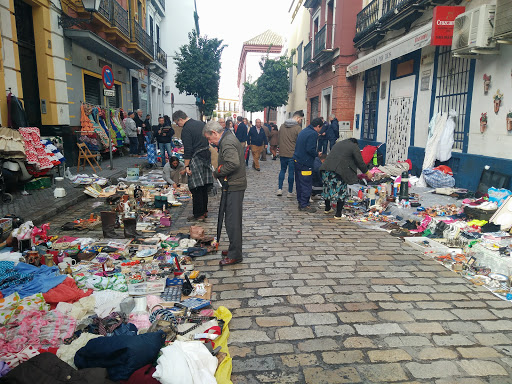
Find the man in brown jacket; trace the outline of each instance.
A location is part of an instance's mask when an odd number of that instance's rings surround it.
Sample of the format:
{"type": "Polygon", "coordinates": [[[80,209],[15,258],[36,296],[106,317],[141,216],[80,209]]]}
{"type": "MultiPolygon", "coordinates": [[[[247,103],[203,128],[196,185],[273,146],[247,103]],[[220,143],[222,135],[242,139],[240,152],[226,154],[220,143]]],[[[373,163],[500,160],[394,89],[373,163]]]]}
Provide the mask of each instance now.
{"type": "Polygon", "coordinates": [[[298,135],[302,129],[302,121],[304,117],[304,113],[300,110],[295,112],[292,118],[286,120],[281,126],[279,132],[279,149],[281,168],[279,175],[277,196],[282,196],[282,190],[287,169],[288,169],[288,196],[289,198],[293,197],[294,171],[294,163],[293,156],[298,135]]]}

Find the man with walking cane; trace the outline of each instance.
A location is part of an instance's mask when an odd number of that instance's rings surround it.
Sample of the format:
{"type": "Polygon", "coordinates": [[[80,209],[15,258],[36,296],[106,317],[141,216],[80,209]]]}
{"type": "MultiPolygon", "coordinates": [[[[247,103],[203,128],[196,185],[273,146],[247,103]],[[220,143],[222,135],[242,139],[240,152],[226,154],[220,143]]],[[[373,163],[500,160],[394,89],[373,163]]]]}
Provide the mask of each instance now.
{"type": "Polygon", "coordinates": [[[246,170],[244,162],[244,151],[240,142],[237,138],[230,130],[226,130],[217,122],[212,120],[205,125],[203,133],[210,143],[218,147],[219,151],[218,164],[218,168],[214,171],[214,175],[222,184],[222,192],[219,210],[217,234],[217,240],[219,240],[223,221],[225,221],[227,234],[230,242],[228,250],[223,252],[223,258],[219,263],[220,267],[239,263],[243,261],[242,250],[242,225],[243,201],[245,190],[247,186],[246,174],[246,170]]]}

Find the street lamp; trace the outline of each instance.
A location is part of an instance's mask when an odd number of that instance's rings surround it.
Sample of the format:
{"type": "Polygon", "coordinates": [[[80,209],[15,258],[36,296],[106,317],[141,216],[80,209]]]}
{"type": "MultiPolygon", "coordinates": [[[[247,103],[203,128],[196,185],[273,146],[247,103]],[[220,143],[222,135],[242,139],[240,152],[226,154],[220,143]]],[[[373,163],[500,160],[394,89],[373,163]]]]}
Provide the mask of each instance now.
{"type": "Polygon", "coordinates": [[[101,0],[82,0],[82,4],[85,11],[90,13],[90,19],[75,18],[71,17],[63,12],[58,20],[58,24],[64,29],[70,28],[70,27],[78,25],[85,22],[89,24],[92,20],[93,14],[99,10],[101,0]]]}
{"type": "Polygon", "coordinates": [[[82,0],[83,6],[86,11],[91,13],[91,14],[98,11],[100,5],[100,1],[102,0],[82,0]]]}

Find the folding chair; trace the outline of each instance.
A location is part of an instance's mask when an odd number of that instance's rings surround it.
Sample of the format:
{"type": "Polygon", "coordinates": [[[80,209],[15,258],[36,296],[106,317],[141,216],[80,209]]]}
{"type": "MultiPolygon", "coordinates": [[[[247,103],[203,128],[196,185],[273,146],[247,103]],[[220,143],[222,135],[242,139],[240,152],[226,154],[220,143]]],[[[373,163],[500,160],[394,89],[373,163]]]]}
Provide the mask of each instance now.
{"type": "Polygon", "coordinates": [[[95,173],[96,171],[93,165],[89,159],[93,159],[96,164],[101,171],[102,169],[96,159],[97,155],[96,154],[92,154],[91,152],[85,143],[77,143],[77,145],[79,149],[79,155],[78,159],[77,172],[78,172],[80,168],[81,162],[83,159],[83,168],[85,168],[86,164],[86,160],[92,168],[95,173]]]}

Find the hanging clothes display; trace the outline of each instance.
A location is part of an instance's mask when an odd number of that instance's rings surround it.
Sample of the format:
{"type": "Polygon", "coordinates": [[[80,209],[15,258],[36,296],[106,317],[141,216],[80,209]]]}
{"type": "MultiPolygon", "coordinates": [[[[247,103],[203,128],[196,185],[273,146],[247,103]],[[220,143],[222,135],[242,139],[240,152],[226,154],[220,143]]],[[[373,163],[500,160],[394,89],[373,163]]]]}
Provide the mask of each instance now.
{"type": "Polygon", "coordinates": [[[118,111],[111,110],[111,121],[112,125],[115,125],[121,135],[123,139],[123,142],[126,137],[126,134],[122,125],[120,121],[120,113],[119,109],[118,111]]]}
{"type": "Polygon", "coordinates": [[[19,131],[14,129],[5,127],[0,127],[0,155],[2,158],[19,159],[25,160],[25,154],[24,140],[19,131]]]}
{"type": "Polygon", "coordinates": [[[90,132],[94,131],[93,123],[92,122],[90,118],[88,117],[92,110],[93,109],[89,106],[82,103],[81,106],[81,120],[80,118],[81,126],[81,130],[84,132],[90,132]]]}

